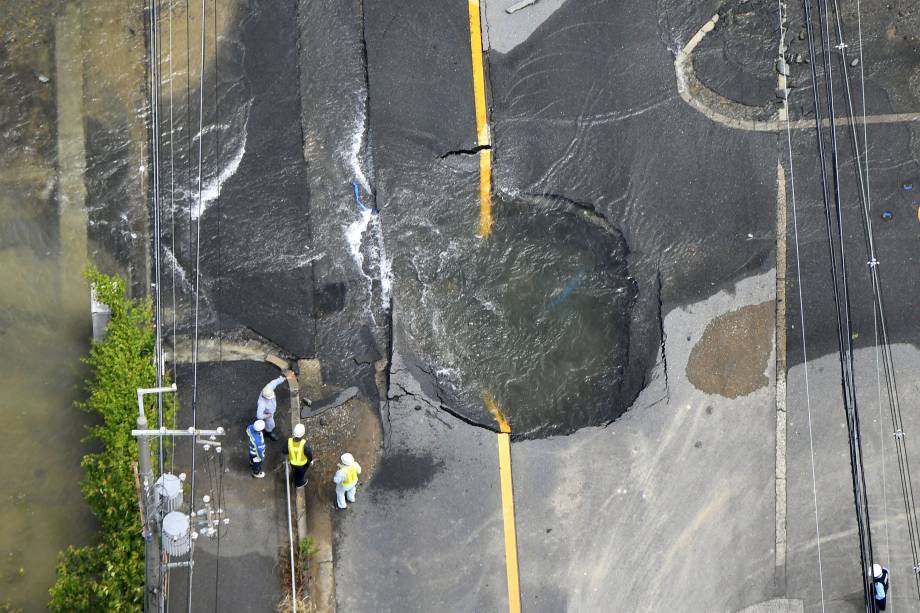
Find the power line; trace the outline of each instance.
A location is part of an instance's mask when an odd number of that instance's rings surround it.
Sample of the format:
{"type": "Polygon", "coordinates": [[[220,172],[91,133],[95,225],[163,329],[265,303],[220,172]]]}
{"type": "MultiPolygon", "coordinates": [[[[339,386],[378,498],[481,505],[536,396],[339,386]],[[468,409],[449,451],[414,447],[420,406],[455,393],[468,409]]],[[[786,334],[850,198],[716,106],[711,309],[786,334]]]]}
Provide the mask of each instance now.
{"type": "MultiPolygon", "coordinates": [[[[821,545],[821,537],[817,491],[813,428],[808,371],[808,361],[806,343],[805,313],[801,275],[801,261],[799,245],[796,195],[792,148],[792,141],[788,97],[783,97],[783,103],[786,120],[786,136],[788,152],[790,183],[790,191],[792,206],[793,234],[796,259],[797,286],[798,292],[803,359],[804,381],[806,399],[807,419],[811,465],[812,484],[817,550],[817,562],[822,613],[825,611],[825,599],[821,545]]],[[[785,28],[784,0],[778,0],[780,29],[780,56],[785,48],[784,38],[785,28]]]]}
{"type": "MultiPolygon", "coordinates": [[[[160,266],[161,242],[160,209],[161,205],[160,188],[160,137],[159,96],[161,84],[161,55],[158,0],[151,0],[148,13],[149,25],[148,49],[149,65],[149,90],[151,157],[150,163],[153,198],[153,226],[154,294],[155,307],[154,316],[155,337],[154,352],[156,387],[163,388],[164,364],[162,345],[161,271],[160,266]]],[[[150,569],[149,537],[155,532],[151,529],[151,524],[155,525],[161,519],[148,511],[145,515],[146,524],[145,530],[145,574],[144,607],[147,611],[151,574],[157,580],[155,593],[158,605],[162,596],[162,574],[159,568],[159,561],[162,555],[159,539],[156,545],[156,569],[150,569]]],[[[157,425],[162,428],[163,420],[163,409],[162,396],[157,394],[157,425]]],[[[163,441],[159,439],[158,454],[160,473],[163,474],[164,456],[163,441]]],[[[142,446],[141,453],[145,453],[148,448],[142,446]]]]}
{"type": "MultiPolygon", "coordinates": [[[[862,208],[862,225],[868,260],[867,264],[873,293],[873,314],[877,332],[881,331],[882,358],[888,401],[895,437],[895,444],[911,549],[916,590],[920,598],[920,578],[917,571],[920,566],[918,559],[918,540],[920,536],[906,444],[903,433],[900,404],[888,332],[878,260],[876,254],[871,221],[871,196],[869,188],[868,157],[868,135],[866,125],[863,131],[863,147],[864,155],[860,155],[859,138],[855,126],[851,126],[851,134],[862,208]]],[[[841,63],[847,106],[847,116],[851,123],[855,114],[847,67],[849,63],[838,2],[834,0],[834,6],[841,63]]],[[[857,12],[861,66],[863,57],[860,7],[857,3],[857,12]]],[[[865,69],[861,67],[862,109],[865,117],[865,69]]]]}
{"type": "Polygon", "coordinates": [[[871,597],[871,583],[868,573],[872,558],[871,530],[867,499],[854,374],[851,312],[844,240],[833,89],[833,74],[829,56],[831,52],[829,17],[825,0],[818,1],[818,16],[824,26],[822,34],[822,49],[825,85],[831,136],[831,158],[833,174],[833,195],[836,214],[837,238],[839,242],[835,247],[832,227],[827,171],[827,159],[821,125],[814,32],[810,0],[803,0],[804,4],[812,83],[816,133],[821,174],[822,197],[833,288],[843,403],[847,425],[851,474],[859,540],[860,561],[865,604],[868,611],[871,597]],[[843,295],[843,312],[841,308],[841,288],[843,295]],[[837,265],[838,256],[840,260],[839,275],[837,265]]]}
{"type": "MultiPolygon", "coordinates": [[[[218,3],[214,2],[214,39],[215,43],[214,64],[214,83],[215,123],[220,122],[220,103],[219,80],[220,74],[219,55],[217,51],[218,29],[218,3]]],[[[221,181],[218,179],[217,186],[216,202],[217,212],[217,259],[218,291],[222,291],[221,282],[222,260],[220,233],[220,212],[221,181]]],[[[219,612],[220,562],[221,530],[218,524],[217,535],[215,569],[214,596],[214,607],[215,613],[219,612]]],[[[223,455],[218,453],[218,483],[217,506],[218,510],[223,509],[223,489],[222,485],[223,469],[223,455]]],[[[220,309],[217,314],[218,356],[218,373],[222,375],[222,330],[220,309]]],[[[220,136],[221,132],[218,128],[216,135],[216,167],[220,174],[221,164],[221,145],[220,136]]],[[[223,406],[223,386],[219,386],[219,406],[223,406]]]]}
{"type": "MultiPolygon", "coordinates": [[[[205,8],[206,0],[201,0],[200,26],[199,101],[198,147],[197,204],[195,253],[194,319],[193,362],[192,407],[192,427],[197,429],[198,369],[199,312],[200,302],[200,257],[202,197],[202,176],[203,109],[204,87],[205,31],[205,8]]],[[[192,612],[193,578],[194,571],[193,558],[195,545],[193,540],[191,545],[187,592],[188,612],[192,612]]],[[[190,498],[192,514],[194,516],[195,498],[195,473],[196,449],[197,445],[193,444],[191,458],[191,471],[190,498]]]]}

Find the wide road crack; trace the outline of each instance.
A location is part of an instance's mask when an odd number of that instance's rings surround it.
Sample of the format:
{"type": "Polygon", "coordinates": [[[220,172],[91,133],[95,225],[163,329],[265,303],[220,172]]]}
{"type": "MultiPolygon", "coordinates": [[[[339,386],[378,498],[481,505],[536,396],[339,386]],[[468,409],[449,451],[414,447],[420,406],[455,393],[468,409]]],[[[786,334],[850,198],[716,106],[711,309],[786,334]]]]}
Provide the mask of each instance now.
{"type": "Polygon", "coordinates": [[[477,155],[480,151],[487,150],[491,150],[491,145],[478,145],[472,148],[452,150],[446,152],[438,156],[441,160],[451,156],[462,155],[477,155]]]}

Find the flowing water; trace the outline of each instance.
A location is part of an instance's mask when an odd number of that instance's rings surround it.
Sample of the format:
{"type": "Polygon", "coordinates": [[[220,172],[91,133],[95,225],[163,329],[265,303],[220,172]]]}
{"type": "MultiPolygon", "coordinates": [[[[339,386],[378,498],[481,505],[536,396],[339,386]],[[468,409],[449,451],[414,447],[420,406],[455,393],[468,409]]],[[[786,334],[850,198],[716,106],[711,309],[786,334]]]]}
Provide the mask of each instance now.
{"type": "Polygon", "coordinates": [[[630,314],[637,291],[626,267],[626,247],[621,235],[594,213],[558,198],[497,199],[492,236],[486,239],[462,235],[463,228],[443,228],[429,239],[431,256],[414,259],[415,275],[402,279],[405,334],[420,363],[432,365],[429,374],[437,382],[441,402],[477,422],[494,427],[495,419],[488,411],[500,411],[519,436],[566,432],[612,418],[628,357],[630,314]]]}
{"type": "MultiPolygon", "coordinates": [[[[498,198],[493,236],[483,240],[469,231],[469,202],[444,202],[430,219],[425,201],[403,210],[419,212],[417,221],[377,200],[362,47],[354,13],[348,7],[306,7],[323,15],[298,15],[294,4],[277,7],[257,0],[240,13],[210,5],[205,15],[205,78],[198,67],[200,15],[161,8],[160,166],[163,297],[166,338],[191,334],[194,290],[200,272],[202,339],[258,336],[300,357],[320,357],[330,381],[375,392],[374,364],[386,351],[391,316],[401,322],[400,343],[436,383],[444,405],[471,420],[495,426],[486,406],[493,400],[522,436],[562,433],[610,419],[629,355],[630,315],[637,291],[626,267],[626,245],[618,232],[584,207],[558,199],[498,198]],[[300,40],[322,39],[324,27],[342,28],[338,38],[352,42],[328,59],[321,48],[300,51],[300,40]],[[194,239],[203,236],[198,271],[194,239]],[[202,154],[200,188],[197,173],[199,146],[202,154]]],[[[144,15],[104,1],[28,0],[0,10],[0,135],[0,377],[5,393],[3,412],[8,444],[0,472],[4,488],[0,517],[0,608],[42,609],[52,582],[58,550],[91,541],[95,523],[79,496],[86,415],[72,409],[86,372],[80,361],[90,345],[89,295],[80,275],[86,261],[126,276],[136,295],[149,288],[149,185],[144,15]]],[[[444,165],[400,172],[422,192],[437,193],[446,173],[465,181],[467,176],[444,165]]]]}
{"type": "Polygon", "coordinates": [[[145,283],[144,261],[145,227],[143,150],[143,23],[140,14],[125,16],[122,11],[103,2],[68,3],[57,0],[6,2],[0,12],[0,267],[0,384],[3,390],[4,460],[0,465],[0,553],[0,610],[45,610],[59,550],[91,542],[96,525],[80,494],[80,458],[92,447],[83,441],[90,418],[72,405],[82,397],[82,384],[88,373],[81,361],[89,349],[91,326],[89,292],[81,273],[90,259],[106,270],[126,274],[135,285],[145,283]]]}

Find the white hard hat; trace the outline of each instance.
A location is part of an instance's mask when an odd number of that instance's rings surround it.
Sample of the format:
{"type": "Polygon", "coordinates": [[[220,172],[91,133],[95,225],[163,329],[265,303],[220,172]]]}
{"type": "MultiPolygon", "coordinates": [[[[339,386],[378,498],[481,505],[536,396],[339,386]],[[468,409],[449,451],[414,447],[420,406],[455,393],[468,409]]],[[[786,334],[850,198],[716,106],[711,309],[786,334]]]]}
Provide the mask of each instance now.
{"type": "Polygon", "coordinates": [[[881,565],[877,564],[873,564],[873,574],[874,578],[881,578],[883,571],[881,565]]]}
{"type": "Polygon", "coordinates": [[[353,456],[349,453],[345,453],[339,458],[344,466],[351,466],[355,461],[353,456]]]}
{"type": "Polygon", "coordinates": [[[303,438],[305,431],[305,426],[299,423],[294,426],[293,433],[294,437],[299,438],[303,438]]]}
{"type": "Polygon", "coordinates": [[[259,432],[263,431],[265,427],[265,423],[262,419],[258,419],[253,424],[255,431],[259,432]]]}
{"type": "Polygon", "coordinates": [[[269,386],[265,386],[262,391],[261,394],[264,398],[269,399],[271,399],[275,398],[275,393],[273,389],[269,386]]]}

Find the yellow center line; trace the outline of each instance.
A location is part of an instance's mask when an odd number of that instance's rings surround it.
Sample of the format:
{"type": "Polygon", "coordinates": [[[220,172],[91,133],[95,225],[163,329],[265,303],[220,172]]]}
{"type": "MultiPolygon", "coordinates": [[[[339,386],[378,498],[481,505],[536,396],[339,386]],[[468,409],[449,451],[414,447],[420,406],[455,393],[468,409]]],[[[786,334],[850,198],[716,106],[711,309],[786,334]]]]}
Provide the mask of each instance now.
{"type": "Polygon", "coordinates": [[[513,495],[510,446],[510,433],[502,432],[497,434],[498,440],[498,447],[502,504],[506,561],[506,569],[509,613],[520,613],[521,608],[516,536],[515,516],[513,495]]]}
{"type": "Polygon", "coordinates": [[[480,212],[479,235],[486,238],[491,232],[492,221],[491,200],[491,150],[487,149],[483,149],[479,151],[480,161],[480,212]]]}
{"type": "MultiPolygon", "coordinates": [[[[477,144],[481,148],[479,152],[480,166],[480,205],[479,236],[486,237],[490,235],[492,226],[491,173],[491,155],[484,73],[480,5],[479,0],[468,0],[470,39],[475,107],[477,144]]],[[[483,399],[486,406],[496,419],[500,431],[497,435],[504,538],[509,613],[520,613],[521,608],[512,477],[510,442],[510,425],[490,394],[485,392],[483,399]]]]}
{"type": "MultiPolygon", "coordinates": [[[[488,113],[486,103],[481,26],[480,5],[478,0],[469,0],[468,4],[470,27],[470,39],[475,106],[477,141],[479,147],[489,147],[491,143],[488,122],[488,113]]],[[[491,150],[484,148],[479,151],[480,161],[480,212],[479,235],[486,238],[491,232],[492,221],[491,204],[491,150]]]]}
{"type": "Polygon", "coordinates": [[[520,597],[519,570],[517,555],[517,548],[510,445],[510,425],[497,405],[492,395],[487,392],[482,395],[487,409],[494,416],[499,426],[500,431],[497,436],[504,535],[508,602],[509,613],[521,613],[520,597]]]}

